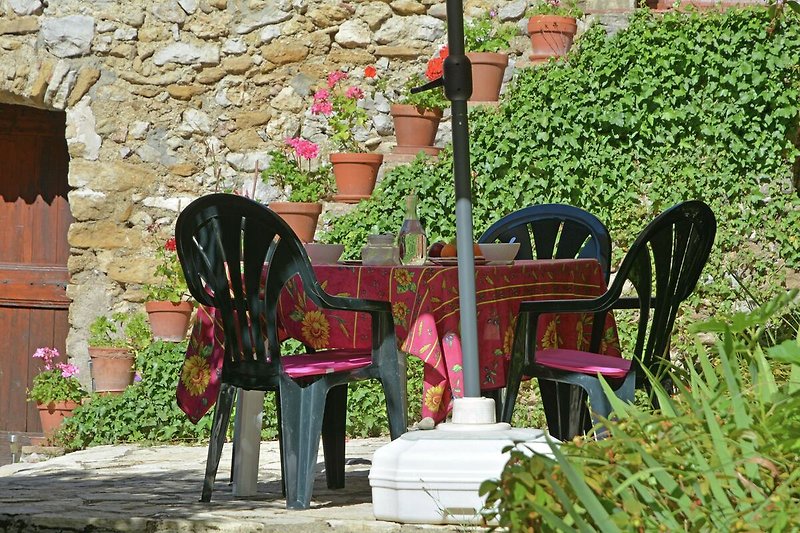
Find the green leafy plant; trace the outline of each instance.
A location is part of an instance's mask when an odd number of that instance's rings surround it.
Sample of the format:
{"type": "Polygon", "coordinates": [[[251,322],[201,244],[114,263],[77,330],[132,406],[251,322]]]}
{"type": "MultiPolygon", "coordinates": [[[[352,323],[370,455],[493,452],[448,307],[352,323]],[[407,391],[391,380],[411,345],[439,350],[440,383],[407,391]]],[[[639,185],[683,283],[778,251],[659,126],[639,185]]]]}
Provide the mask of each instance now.
{"type": "Polygon", "coordinates": [[[783,531],[797,528],[800,523],[800,473],[795,466],[799,458],[797,430],[800,423],[800,334],[762,351],[760,336],[779,310],[797,299],[797,290],[780,296],[751,313],[737,313],[726,320],[713,320],[693,327],[693,331],[717,335],[714,355],[698,343],[694,358],[683,361],[672,373],[680,394],[671,398],[654,377],[648,375],[661,406],[659,411],[623,403],[615,397],[610,387],[604,383],[616,415],[605,423],[613,436],[599,441],[577,439],[568,443],[551,445],[553,458],[514,451],[499,481],[485,481],[480,491],[487,496],[488,516],[497,518],[499,526],[513,530],[559,531],[566,530],[597,531],[783,531]],[[783,362],[790,366],[788,379],[778,380],[783,362]]]}
{"type": "Polygon", "coordinates": [[[490,11],[479,17],[474,18],[466,23],[464,29],[465,47],[468,52],[496,52],[509,49],[511,45],[511,39],[519,33],[515,25],[510,23],[500,23],[494,10],[490,11]]]}
{"type": "Polygon", "coordinates": [[[286,139],[284,150],[274,150],[270,152],[271,159],[269,165],[261,174],[262,180],[266,183],[273,182],[284,189],[289,202],[315,202],[327,200],[332,196],[335,186],[330,167],[326,165],[314,166],[314,160],[319,156],[319,148],[317,144],[301,138],[286,139]]]}
{"type": "Polygon", "coordinates": [[[140,349],[150,342],[150,332],[146,316],[142,313],[131,313],[117,312],[112,314],[110,318],[104,315],[100,315],[90,324],[88,341],[89,347],[107,347],[140,349]]]}
{"type": "Polygon", "coordinates": [[[29,400],[41,404],[66,401],[80,402],[87,394],[76,376],[79,374],[79,370],[75,365],[68,363],[54,362],[61,356],[56,348],[42,347],[36,350],[31,357],[43,360],[43,369],[33,379],[32,386],[27,392],[29,400]]]}
{"type": "MultiPolygon", "coordinates": [[[[327,87],[317,90],[314,95],[311,110],[312,115],[324,116],[327,121],[329,139],[335,149],[345,152],[363,152],[363,146],[356,138],[354,132],[355,128],[362,128],[367,124],[368,116],[363,106],[359,105],[359,101],[365,98],[366,92],[360,87],[346,84],[351,75],[339,69],[329,74],[327,78],[327,87]]],[[[373,74],[374,70],[366,70],[364,75],[373,74]]]]}
{"type": "Polygon", "coordinates": [[[449,50],[447,46],[443,46],[428,62],[424,76],[421,75],[413,76],[406,82],[400,95],[399,103],[415,106],[423,110],[443,109],[450,106],[450,101],[445,97],[443,87],[439,87],[415,93],[411,93],[411,89],[421,86],[442,76],[443,72],[443,63],[449,54],[449,50]]]}
{"type": "Polygon", "coordinates": [[[118,395],[91,395],[90,400],[62,424],[62,428],[56,435],[57,442],[69,449],[77,449],[89,446],[129,442],[156,443],[182,442],[199,443],[209,438],[211,425],[211,414],[204,417],[194,425],[178,407],[175,398],[175,390],[186,349],[186,342],[177,343],[155,340],[136,351],[137,376],[132,386],[127,387],[123,393],[118,395]]]}
{"type": "Polygon", "coordinates": [[[188,297],[188,289],[176,251],[176,238],[170,237],[162,246],[158,246],[156,250],[156,257],[158,261],[154,274],[156,282],[143,285],[148,299],[152,301],[168,301],[176,303],[181,301],[188,297]]]}
{"type": "Polygon", "coordinates": [[[583,12],[577,5],[576,0],[537,0],[526,12],[526,16],[547,15],[579,18],[583,16],[583,12]]]}

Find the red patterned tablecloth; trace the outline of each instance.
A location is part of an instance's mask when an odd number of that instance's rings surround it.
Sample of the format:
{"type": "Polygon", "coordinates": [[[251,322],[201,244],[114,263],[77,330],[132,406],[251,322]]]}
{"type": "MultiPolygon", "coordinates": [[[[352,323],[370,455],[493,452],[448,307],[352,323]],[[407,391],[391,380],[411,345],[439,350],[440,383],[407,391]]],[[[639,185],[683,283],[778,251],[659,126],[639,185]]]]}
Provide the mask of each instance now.
{"type": "MultiPolygon", "coordinates": [[[[313,268],[324,289],[331,294],[391,302],[400,349],[425,361],[422,416],[430,416],[437,422],[445,420],[453,397],[462,397],[462,357],[459,339],[458,267],[426,266],[417,267],[318,265],[313,268]]],[[[489,390],[504,386],[519,306],[522,301],[589,297],[601,294],[606,286],[597,260],[578,260],[517,261],[512,265],[476,265],[476,288],[481,390],[489,390]]],[[[371,344],[370,316],[362,313],[321,311],[304,297],[297,277],[286,287],[279,306],[279,319],[286,336],[295,338],[316,349],[335,348],[368,348],[371,344]]],[[[213,319],[213,310],[200,308],[195,321],[177,393],[180,407],[196,422],[216,401],[224,345],[221,325],[213,319]]],[[[540,346],[587,349],[592,329],[592,315],[542,315],[539,326],[540,346]]],[[[602,353],[619,356],[619,346],[613,318],[609,315],[600,349],[602,353]]]]}

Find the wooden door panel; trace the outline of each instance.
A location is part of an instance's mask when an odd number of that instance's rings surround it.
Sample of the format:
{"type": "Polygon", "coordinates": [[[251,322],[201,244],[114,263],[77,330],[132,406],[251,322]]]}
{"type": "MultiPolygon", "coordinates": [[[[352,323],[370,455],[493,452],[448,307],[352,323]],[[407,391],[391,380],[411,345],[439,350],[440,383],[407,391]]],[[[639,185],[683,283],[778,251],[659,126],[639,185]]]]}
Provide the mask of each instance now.
{"type": "Polygon", "coordinates": [[[39,368],[39,363],[30,356],[40,346],[54,346],[64,355],[68,323],[69,300],[66,295],[66,287],[69,277],[66,265],[69,254],[67,231],[72,220],[67,199],[68,185],[67,178],[69,158],[65,138],[65,115],[61,112],[51,112],[19,106],[0,105],[0,338],[7,339],[6,346],[0,352],[0,431],[40,431],[38,413],[33,405],[26,401],[26,392],[39,368]]]}

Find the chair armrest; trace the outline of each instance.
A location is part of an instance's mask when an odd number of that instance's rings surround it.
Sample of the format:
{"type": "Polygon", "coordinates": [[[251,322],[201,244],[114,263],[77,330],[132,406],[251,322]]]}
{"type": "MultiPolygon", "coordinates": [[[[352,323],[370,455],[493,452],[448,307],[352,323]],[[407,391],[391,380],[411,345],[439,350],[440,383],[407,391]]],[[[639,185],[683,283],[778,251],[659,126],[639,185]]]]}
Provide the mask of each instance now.
{"type": "Polygon", "coordinates": [[[606,311],[612,307],[613,301],[605,295],[596,298],[586,299],[541,300],[527,301],[522,302],[520,306],[520,313],[531,313],[535,314],[550,313],[579,313],[595,312],[606,311]]]}
{"type": "MultiPolygon", "coordinates": [[[[640,309],[639,297],[620,297],[614,304],[612,308],[615,309],[640,309]]],[[[655,308],[656,298],[651,298],[650,303],[650,308],[655,308]]]]}
{"type": "Polygon", "coordinates": [[[334,310],[339,310],[374,313],[375,312],[386,312],[391,313],[391,304],[386,301],[382,301],[365,299],[348,297],[335,296],[325,293],[321,298],[323,304],[323,308],[334,310]]]}

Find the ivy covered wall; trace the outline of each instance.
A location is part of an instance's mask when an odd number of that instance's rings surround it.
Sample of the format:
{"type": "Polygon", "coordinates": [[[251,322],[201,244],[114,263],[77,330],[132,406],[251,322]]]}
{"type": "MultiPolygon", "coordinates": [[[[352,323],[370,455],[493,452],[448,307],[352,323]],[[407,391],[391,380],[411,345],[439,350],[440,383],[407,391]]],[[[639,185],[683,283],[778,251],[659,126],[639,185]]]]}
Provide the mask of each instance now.
{"type": "MultiPolygon", "coordinates": [[[[470,116],[475,238],[494,220],[518,208],[536,203],[561,202],[580,206],[598,215],[612,233],[615,264],[645,224],[666,208],[684,199],[701,199],[713,206],[719,225],[715,248],[694,300],[684,308],[684,321],[720,308],[740,307],[783,286],[800,286],[800,201],[793,165],[800,153],[795,145],[800,107],[800,27],[796,18],[786,19],[772,31],[766,10],[749,8],[719,12],[655,13],[645,10],[636,11],[628,28],[609,37],[600,26],[587,30],[569,61],[519,70],[500,108],[473,109],[470,116]]],[[[415,189],[421,198],[420,215],[432,241],[455,236],[451,154],[445,152],[438,161],[420,159],[387,175],[372,201],[363,203],[355,213],[337,219],[326,239],[347,242],[349,255],[356,255],[368,232],[397,230],[402,220],[402,195],[415,189]]]]}

